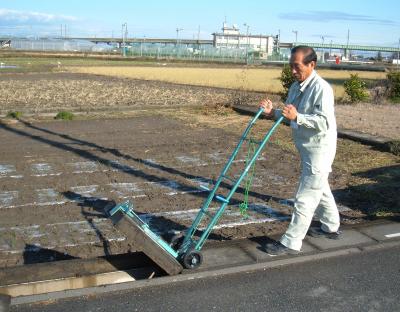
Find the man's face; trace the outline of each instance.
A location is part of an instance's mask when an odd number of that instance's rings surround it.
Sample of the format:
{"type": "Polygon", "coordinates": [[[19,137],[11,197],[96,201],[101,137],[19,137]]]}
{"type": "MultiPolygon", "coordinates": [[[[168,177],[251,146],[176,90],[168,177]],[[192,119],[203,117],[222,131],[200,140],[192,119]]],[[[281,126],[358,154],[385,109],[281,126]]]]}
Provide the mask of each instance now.
{"type": "Polygon", "coordinates": [[[290,62],[291,70],[293,75],[297,81],[302,82],[308,78],[311,74],[313,70],[315,67],[315,62],[313,61],[306,65],[303,64],[304,55],[303,52],[299,51],[291,55],[290,62]]]}

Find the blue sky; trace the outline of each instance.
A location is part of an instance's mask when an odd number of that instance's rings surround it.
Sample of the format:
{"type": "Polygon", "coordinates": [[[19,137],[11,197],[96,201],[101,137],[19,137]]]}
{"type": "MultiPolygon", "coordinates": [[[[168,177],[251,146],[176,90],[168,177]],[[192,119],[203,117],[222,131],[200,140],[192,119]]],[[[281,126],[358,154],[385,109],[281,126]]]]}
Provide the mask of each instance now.
{"type": "Polygon", "coordinates": [[[220,31],[225,17],[228,24],[235,24],[245,33],[244,23],[248,24],[250,33],[255,34],[277,34],[280,29],[282,42],[293,42],[295,37],[294,30],[298,32],[298,42],[322,42],[323,35],[325,43],[345,43],[347,39],[347,30],[350,29],[350,43],[366,45],[397,46],[400,35],[400,1],[389,0],[373,1],[364,0],[342,1],[267,1],[233,1],[218,0],[186,1],[126,1],[116,0],[112,1],[72,0],[67,1],[51,0],[28,1],[24,0],[6,1],[0,0],[0,36],[9,35],[57,36],[61,34],[60,25],[67,25],[67,35],[72,36],[108,36],[121,37],[121,24],[126,22],[128,26],[128,37],[151,37],[176,38],[176,28],[182,28],[178,36],[182,38],[197,38],[198,28],[202,39],[210,39],[213,32],[220,31]]]}

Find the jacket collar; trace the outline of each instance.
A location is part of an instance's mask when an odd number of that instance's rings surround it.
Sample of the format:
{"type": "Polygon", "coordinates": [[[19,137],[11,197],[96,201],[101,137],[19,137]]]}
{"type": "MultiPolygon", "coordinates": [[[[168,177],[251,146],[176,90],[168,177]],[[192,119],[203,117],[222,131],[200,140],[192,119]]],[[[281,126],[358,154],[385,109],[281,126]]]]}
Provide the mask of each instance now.
{"type": "Polygon", "coordinates": [[[301,92],[305,92],[304,91],[310,83],[315,77],[316,76],[316,72],[317,71],[313,70],[309,77],[298,85],[300,85],[300,87],[299,91],[301,92]]]}

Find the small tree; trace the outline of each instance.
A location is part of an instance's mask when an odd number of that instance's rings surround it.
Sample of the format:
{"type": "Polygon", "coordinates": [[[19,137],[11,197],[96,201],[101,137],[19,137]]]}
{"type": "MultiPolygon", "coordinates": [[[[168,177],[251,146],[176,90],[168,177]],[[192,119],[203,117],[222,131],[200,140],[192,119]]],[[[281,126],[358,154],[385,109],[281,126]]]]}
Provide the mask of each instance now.
{"type": "Polygon", "coordinates": [[[389,98],[393,100],[395,102],[400,102],[400,72],[396,72],[392,71],[394,72],[390,72],[387,74],[389,93],[389,98]]]}
{"type": "Polygon", "coordinates": [[[279,79],[281,82],[282,86],[284,90],[281,94],[281,99],[284,101],[286,101],[288,95],[289,89],[293,82],[295,82],[295,79],[293,75],[291,69],[289,65],[285,64],[283,68],[279,79]]]}
{"type": "Polygon", "coordinates": [[[367,100],[369,97],[366,87],[366,83],[359,78],[357,74],[350,74],[350,79],[344,82],[345,93],[349,96],[350,100],[351,103],[355,103],[367,100]]]}

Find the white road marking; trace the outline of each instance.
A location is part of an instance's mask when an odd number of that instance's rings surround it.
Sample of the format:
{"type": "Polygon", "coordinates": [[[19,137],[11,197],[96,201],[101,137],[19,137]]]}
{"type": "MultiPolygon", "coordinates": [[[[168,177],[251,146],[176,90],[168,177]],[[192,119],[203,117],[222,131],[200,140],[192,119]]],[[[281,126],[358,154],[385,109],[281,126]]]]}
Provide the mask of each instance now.
{"type": "MultiPolygon", "coordinates": [[[[119,171],[135,173],[138,169],[127,164],[123,164],[117,160],[109,160],[107,165],[101,170],[99,168],[99,163],[95,161],[86,161],[65,163],[71,169],[64,172],[59,171],[55,172],[52,165],[48,163],[41,163],[31,164],[31,176],[35,177],[58,176],[69,173],[76,174],[89,174],[99,172],[112,172],[119,171]]],[[[200,167],[224,164],[230,155],[230,153],[215,152],[206,154],[205,157],[213,159],[211,162],[200,159],[202,158],[184,155],[174,157],[184,165],[177,166],[171,165],[167,162],[163,161],[159,161],[152,159],[145,159],[140,163],[153,170],[158,170],[158,167],[170,167],[176,169],[200,167]]],[[[20,179],[24,177],[23,175],[10,173],[16,173],[15,165],[5,164],[0,164],[0,178],[16,178],[20,179]]],[[[239,158],[234,161],[234,163],[243,163],[247,160],[239,158]]],[[[265,157],[259,155],[258,160],[265,160],[265,157]]],[[[32,156],[24,156],[27,157],[34,157],[32,156]]]]}
{"type": "Polygon", "coordinates": [[[385,237],[389,238],[400,237],[400,233],[394,233],[390,234],[386,234],[385,237]]]}
{"type": "Polygon", "coordinates": [[[104,239],[109,242],[114,241],[124,241],[126,238],[117,231],[109,220],[103,218],[101,219],[95,219],[91,222],[85,221],[67,222],[39,225],[35,225],[16,227],[0,228],[0,252],[14,254],[29,251],[39,251],[43,248],[48,249],[53,249],[91,244],[102,244],[104,239]]]}
{"type": "Polygon", "coordinates": [[[90,173],[97,172],[98,170],[98,165],[96,162],[92,161],[84,161],[86,162],[81,162],[67,163],[66,165],[70,167],[72,167],[73,173],[90,173]]]}
{"type": "Polygon", "coordinates": [[[6,191],[0,193],[0,208],[3,208],[8,206],[12,204],[18,197],[19,192],[17,191],[6,191]]]}
{"type": "MultiPolygon", "coordinates": [[[[17,203],[19,191],[14,191],[0,192],[0,209],[6,209],[19,207],[36,206],[44,206],[59,205],[71,202],[76,202],[81,203],[86,200],[96,201],[97,200],[106,200],[110,199],[99,192],[99,185],[86,185],[82,186],[75,186],[70,188],[70,192],[74,193],[67,198],[63,193],[51,188],[45,189],[38,189],[34,191],[38,200],[30,203],[17,203]]],[[[171,196],[185,194],[205,192],[205,190],[197,188],[196,186],[187,186],[175,181],[169,180],[160,181],[129,183],[116,183],[106,184],[111,187],[110,193],[116,193],[119,198],[124,199],[129,198],[133,199],[147,196],[148,192],[154,192],[161,188],[169,190],[170,191],[162,192],[162,195],[171,196]],[[149,189],[148,184],[152,187],[149,189]]]]}
{"type": "Polygon", "coordinates": [[[179,160],[179,161],[184,163],[187,164],[189,163],[194,165],[203,166],[208,165],[208,163],[201,160],[200,158],[196,157],[195,157],[184,155],[180,156],[175,156],[175,158],[179,160]]]}
{"type": "Polygon", "coordinates": [[[16,173],[16,169],[14,165],[4,164],[0,164],[0,178],[23,178],[23,175],[13,174],[10,173],[16,173]]]}
{"type": "Polygon", "coordinates": [[[34,163],[36,164],[31,164],[31,169],[33,173],[31,176],[41,177],[44,176],[58,176],[62,174],[62,172],[54,172],[52,167],[50,164],[46,163],[34,163]]]}
{"type": "Polygon", "coordinates": [[[0,176],[4,176],[12,172],[16,172],[16,169],[14,165],[2,164],[0,164],[0,176]]]}
{"type": "MultiPolygon", "coordinates": [[[[60,222],[51,224],[7,227],[0,227],[0,253],[12,254],[16,254],[29,251],[32,252],[38,252],[42,249],[49,249],[56,250],[61,248],[94,244],[101,245],[107,242],[127,240],[125,236],[117,231],[109,220],[105,218],[99,218],[89,221],[60,222]]],[[[281,214],[270,207],[262,203],[249,205],[249,217],[244,219],[238,211],[238,206],[228,208],[225,213],[231,218],[225,222],[222,218],[220,223],[215,226],[214,229],[220,229],[241,226],[245,225],[287,220],[289,217],[281,214]]],[[[163,217],[183,221],[187,221],[192,222],[200,209],[187,210],[140,214],[139,217],[149,225],[156,234],[164,234],[172,229],[165,229],[155,228],[153,224],[158,218],[163,217]]],[[[213,207],[208,210],[216,212],[219,207],[213,207]]],[[[203,225],[200,230],[205,228],[203,225]]]]}

